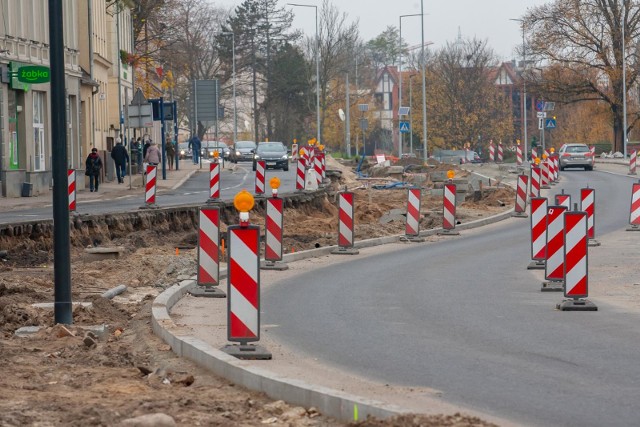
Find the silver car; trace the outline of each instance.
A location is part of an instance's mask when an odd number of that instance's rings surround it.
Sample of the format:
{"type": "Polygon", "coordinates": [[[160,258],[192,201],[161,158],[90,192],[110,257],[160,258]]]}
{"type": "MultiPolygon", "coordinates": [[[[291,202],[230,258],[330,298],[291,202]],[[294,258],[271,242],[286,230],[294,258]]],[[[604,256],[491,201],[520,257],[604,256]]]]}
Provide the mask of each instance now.
{"type": "Polygon", "coordinates": [[[564,144],[559,151],[559,162],[560,170],[564,170],[565,168],[578,167],[583,168],[587,171],[593,170],[595,159],[588,146],[585,144],[572,143],[574,144],[564,144]]]}

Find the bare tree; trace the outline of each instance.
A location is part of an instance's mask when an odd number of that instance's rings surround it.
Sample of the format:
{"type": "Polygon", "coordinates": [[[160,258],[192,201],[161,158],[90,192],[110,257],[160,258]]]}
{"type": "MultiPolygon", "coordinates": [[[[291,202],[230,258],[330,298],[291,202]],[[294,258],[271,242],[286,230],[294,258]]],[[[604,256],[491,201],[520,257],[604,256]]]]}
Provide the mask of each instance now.
{"type": "MultiPolygon", "coordinates": [[[[533,8],[522,18],[528,41],[527,54],[541,62],[541,66],[550,68],[548,72],[529,74],[528,78],[532,88],[552,100],[567,103],[591,101],[604,101],[610,106],[613,125],[614,150],[622,151],[624,142],[623,115],[623,45],[626,46],[626,83],[627,89],[636,83],[638,74],[636,45],[631,42],[640,36],[640,2],[632,0],[557,0],[551,3],[533,8]],[[625,34],[623,41],[623,25],[625,34]]],[[[629,122],[627,132],[637,124],[640,117],[636,108],[629,122]]]]}

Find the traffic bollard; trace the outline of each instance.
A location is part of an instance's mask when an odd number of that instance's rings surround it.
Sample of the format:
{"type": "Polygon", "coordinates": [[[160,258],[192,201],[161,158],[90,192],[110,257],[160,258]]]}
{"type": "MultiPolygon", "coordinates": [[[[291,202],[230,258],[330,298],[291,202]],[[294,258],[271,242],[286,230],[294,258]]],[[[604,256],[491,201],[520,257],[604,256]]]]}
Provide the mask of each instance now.
{"type": "Polygon", "coordinates": [[[533,261],[528,265],[527,269],[545,269],[546,236],[546,223],[547,207],[548,203],[547,198],[541,197],[533,197],[530,201],[530,211],[531,251],[531,258],[533,261]]]}
{"type": "Polygon", "coordinates": [[[517,183],[517,189],[516,193],[515,202],[514,212],[511,216],[517,217],[521,217],[523,218],[528,216],[526,212],[527,191],[528,185],[528,176],[523,174],[518,176],[517,183]]]}
{"type": "Polygon", "coordinates": [[[281,182],[276,176],[269,181],[273,192],[273,196],[267,200],[265,219],[265,262],[261,264],[261,269],[281,270],[285,270],[289,268],[287,264],[282,262],[283,254],[283,199],[277,197],[277,190],[281,182]]]}
{"type": "Polygon", "coordinates": [[[338,244],[338,248],[332,251],[333,254],[341,254],[354,255],[359,253],[358,249],[354,248],[354,233],[355,229],[354,220],[354,192],[342,192],[338,194],[339,204],[339,209],[338,244]]]}
{"type": "Polygon", "coordinates": [[[296,182],[296,190],[301,191],[305,189],[306,173],[306,162],[304,157],[300,157],[297,163],[296,182]]]}
{"type": "Polygon", "coordinates": [[[220,197],[220,165],[216,159],[210,163],[209,195],[208,202],[218,201],[220,197]]]}
{"type": "Polygon", "coordinates": [[[520,145],[520,143],[519,141],[516,147],[516,164],[517,166],[521,166],[523,163],[523,156],[522,149],[520,145]]]}
{"type": "Polygon", "coordinates": [[[530,188],[530,198],[536,197],[540,197],[540,187],[541,173],[541,169],[536,166],[531,166],[531,174],[530,179],[531,183],[530,188]]]}
{"type": "Polygon", "coordinates": [[[636,150],[632,151],[629,160],[629,170],[628,175],[637,175],[636,171],[637,155],[636,150]]]}
{"type": "Polygon", "coordinates": [[[556,205],[564,206],[567,209],[571,209],[571,195],[567,194],[565,194],[565,190],[563,189],[562,188],[561,194],[556,194],[554,200],[556,205]]]}
{"type": "Polygon", "coordinates": [[[499,142],[498,146],[497,155],[497,161],[498,163],[502,163],[503,161],[503,146],[502,142],[499,142]]]}
{"type": "Polygon", "coordinates": [[[142,206],[141,209],[153,209],[157,208],[156,201],[156,190],[157,170],[157,166],[153,165],[147,165],[146,170],[145,197],[145,205],[142,206]]]}
{"type": "Polygon", "coordinates": [[[559,182],[559,158],[557,154],[553,157],[554,169],[554,180],[555,182],[559,182]]]}
{"type": "Polygon", "coordinates": [[[541,184],[540,188],[543,189],[550,189],[549,176],[549,163],[546,159],[542,161],[541,166],[541,184]]]}
{"type": "Polygon", "coordinates": [[[587,233],[588,241],[588,246],[600,246],[600,244],[595,238],[595,189],[587,187],[580,190],[581,198],[581,206],[580,210],[586,212],[588,217],[587,221],[588,229],[587,233]]]}
{"type": "Polygon", "coordinates": [[[76,173],[75,169],[68,169],[68,202],[69,212],[71,213],[75,212],[77,208],[76,185],[76,173]]]}
{"type": "Polygon", "coordinates": [[[264,195],[265,191],[266,167],[266,162],[263,160],[256,161],[255,186],[255,195],[264,195]]]}
{"type": "Polygon", "coordinates": [[[597,305],[586,299],[588,296],[588,256],[587,233],[587,213],[582,211],[572,211],[564,213],[564,265],[565,299],[555,307],[562,311],[597,311],[597,305]]]}
{"type": "Polygon", "coordinates": [[[207,206],[203,206],[199,210],[198,243],[197,259],[198,263],[196,285],[189,293],[196,297],[203,297],[222,298],[226,297],[225,292],[218,287],[220,278],[220,211],[219,207],[207,206]]]}
{"type": "Polygon", "coordinates": [[[443,200],[443,219],[442,230],[438,231],[437,235],[459,235],[459,232],[455,230],[456,220],[456,185],[452,183],[448,183],[444,185],[443,200]]]}
{"type": "Polygon", "coordinates": [[[321,154],[317,154],[314,158],[313,167],[315,174],[315,178],[318,186],[319,188],[322,184],[322,165],[321,154]]]}
{"type": "Polygon", "coordinates": [[[557,205],[555,206],[548,206],[546,218],[545,273],[545,277],[546,281],[542,283],[541,292],[557,291],[563,291],[564,245],[563,235],[564,219],[563,215],[569,208],[557,205]]]}
{"type": "Polygon", "coordinates": [[[293,143],[292,146],[291,157],[292,161],[297,162],[299,159],[298,145],[297,143],[293,143]]]}
{"type": "Polygon", "coordinates": [[[405,236],[401,237],[399,241],[408,242],[422,242],[425,240],[419,236],[419,224],[420,220],[421,198],[422,193],[420,188],[408,188],[406,223],[405,226],[405,236]]]}
{"type": "Polygon", "coordinates": [[[632,184],[632,190],[630,210],[630,221],[629,219],[630,226],[625,230],[630,231],[640,231],[640,182],[632,184]]]}
{"type": "Polygon", "coordinates": [[[532,161],[536,158],[538,157],[537,152],[537,150],[534,146],[531,150],[531,153],[532,161]]]}
{"type": "Polygon", "coordinates": [[[495,162],[495,145],[494,147],[492,140],[489,145],[489,158],[490,162],[495,162]]]}

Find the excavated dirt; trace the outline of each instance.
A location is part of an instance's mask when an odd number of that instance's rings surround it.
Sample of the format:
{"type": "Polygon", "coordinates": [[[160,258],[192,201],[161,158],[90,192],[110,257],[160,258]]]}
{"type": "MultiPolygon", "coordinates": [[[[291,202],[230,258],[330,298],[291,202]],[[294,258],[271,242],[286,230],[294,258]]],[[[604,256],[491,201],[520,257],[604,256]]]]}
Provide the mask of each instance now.
{"type": "MultiPolygon", "coordinates": [[[[150,302],[167,287],[196,273],[196,231],[188,228],[177,230],[168,223],[159,222],[151,230],[130,232],[112,240],[107,233],[72,240],[72,287],[73,302],[91,302],[91,307],[74,306],[72,327],[54,326],[53,310],[31,307],[32,303],[53,302],[53,257],[50,242],[26,240],[12,242],[0,264],[0,358],[3,362],[3,373],[0,379],[0,426],[164,425],[158,419],[142,424],[125,420],[148,414],[164,414],[183,426],[215,425],[336,426],[345,424],[325,417],[313,408],[296,408],[235,386],[174,355],[170,348],[153,335],[150,325],[150,302]],[[83,246],[88,242],[101,246],[120,246],[125,250],[119,258],[95,261],[86,254],[83,246]],[[111,300],[99,296],[105,291],[122,284],[127,286],[127,291],[111,300]],[[23,326],[40,326],[39,332],[26,337],[17,337],[14,331],[23,326]],[[106,325],[105,334],[88,334],[82,326],[106,325]]],[[[348,168],[330,164],[343,172],[339,185],[354,191],[356,196],[356,240],[403,233],[407,189],[373,190],[370,181],[357,180],[348,168]]],[[[327,197],[320,206],[285,210],[284,251],[289,252],[335,244],[337,240],[337,209],[333,198],[327,197]]],[[[490,424],[476,418],[456,414],[447,416],[404,416],[385,421],[369,420],[348,424],[354,426],[485,426],[490,424]]],[[[501,202],[511,202],[514,194],[510,189],[487,189],[480,201],[462,203],[458,208],[458,220],[466,221],[505,210],[501,202]]],[[[425,190],[422,201],[420,229],[441,226],[442,197],[431,196],[425,190]]],[[[252,223],[263,224],[262,213],[251,214],[252,223]]]]}

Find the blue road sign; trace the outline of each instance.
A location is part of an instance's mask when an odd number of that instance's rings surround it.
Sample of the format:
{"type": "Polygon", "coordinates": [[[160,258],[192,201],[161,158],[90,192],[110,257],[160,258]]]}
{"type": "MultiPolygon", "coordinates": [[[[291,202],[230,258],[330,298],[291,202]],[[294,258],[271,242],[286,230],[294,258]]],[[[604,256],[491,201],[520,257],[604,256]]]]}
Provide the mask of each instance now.
{"type": "Polygon", "coordinates": [[[545,118],[545,127],[549,129],[553,129],[556,128],[556,119],[551,118],[547,118],[546,120],[545,118]]]}
{"type": "Polygon", "coordinates": [[[539,111],[543,111],[544,109],[545,102],[542,100],[540,100],[536,102],[536,110],[539,111]]]}
{"type": "Polygon", "coordinates": [[[400,124],[400,132],[403,133],[409,133],[410,131],[410,123],[407,121],[401,121],[400,124]]]}

